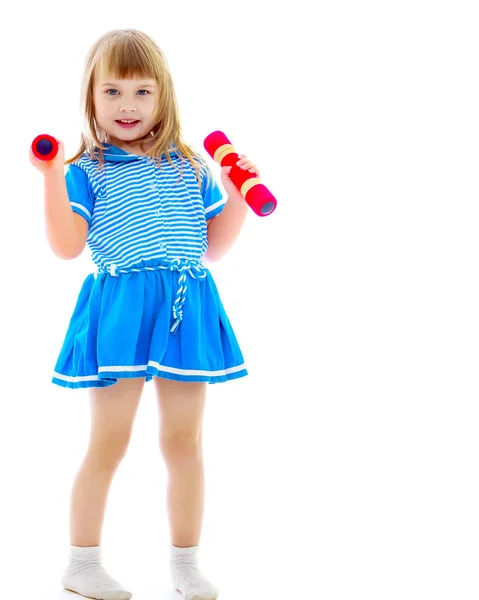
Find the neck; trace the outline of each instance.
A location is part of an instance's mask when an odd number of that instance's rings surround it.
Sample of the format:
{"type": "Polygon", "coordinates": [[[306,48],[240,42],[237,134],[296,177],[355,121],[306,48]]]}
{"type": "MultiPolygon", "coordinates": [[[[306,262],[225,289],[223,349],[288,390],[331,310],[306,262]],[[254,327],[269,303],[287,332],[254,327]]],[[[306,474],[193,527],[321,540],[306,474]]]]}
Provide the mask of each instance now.
{"type": "Polygon", "coordinates": [[[152,143],[148,141],[144,141],[141,148],[139,143],[135,141],[130,142],[126,142],[121,140],[112,139],[108,139],[108,143],[121,149],[127,152],[144,156],[146,155],[146,151],[150,149],[152,145],[152,143]]]}

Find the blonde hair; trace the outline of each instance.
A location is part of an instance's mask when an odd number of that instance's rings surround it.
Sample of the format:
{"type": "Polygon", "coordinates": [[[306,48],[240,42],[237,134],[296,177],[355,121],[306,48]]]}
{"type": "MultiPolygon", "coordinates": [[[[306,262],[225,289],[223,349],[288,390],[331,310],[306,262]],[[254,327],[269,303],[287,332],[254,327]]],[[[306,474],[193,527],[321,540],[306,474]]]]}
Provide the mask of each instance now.
{"type": "Polygon", "coordinates": [[[165,154],[169,163],[174,167],[170,154],[173,144],[179,155],[182,166],[184,157],[190,161],[195,171],[200,188],[201,186],[200,170],[207,175],[207,186],[211,180],[211,174],[207,164],[202,157],[182,140],[178,106],[171,75],[164,54],[155,42],[146,34],[135,29],[126,29],[107,32],[94,43],[86,57],[81,90],[81,113],[83,125],[79,150],[73,158],[66,160],[64,164],[71,164],[85,153],[90,159],[98,159],[99,169],[104,163],[103,145],[106,141],[106,135],[99,127],[95,119],[95,110],[93,96],[93,85],[95,73],[103,66],[115,77],[120,79],[138,77],[155,79],[159,87],[159,100],[155,116],[155,125],[150,133],[140,139],[140,147],[152,158],[158,158],[165,154]],[[141,142],[153,142],[152,148],[145,151],[141,142]]]}

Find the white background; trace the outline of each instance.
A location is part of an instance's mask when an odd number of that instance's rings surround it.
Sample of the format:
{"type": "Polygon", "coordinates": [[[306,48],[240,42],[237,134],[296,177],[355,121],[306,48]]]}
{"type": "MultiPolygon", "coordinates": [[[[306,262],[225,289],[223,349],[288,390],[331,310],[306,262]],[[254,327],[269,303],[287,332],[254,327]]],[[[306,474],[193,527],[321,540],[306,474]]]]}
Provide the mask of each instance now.
{"type": "MultiPolygon", "coordinates": [[[[475,2],[352,2],[111,2],[56,3],[48,1],[29,4],[13,3],[2,11],[0,116],[2,120],[1,330],[0,513],[0,577],[3,592],[11,599],[67,598],[59,583],[67,559],[69,501],[72,481],[86,449],[89,424],[88,393],[57,388],[49,381],[83,278],[92,270],[88,251],[74,262],[61,261],[51,253],[44,234],[42,177],[28,162],[28,147],[36,134],[48,132],[64,141],[68,157],[76,152],[80,139],[78,106],[83,61],[92,42],[109,29],[135,27],[152,35],[164,50],[174,79],[186,141],[204,154],[220,182],[220,170],[203,151],[202,140],[214,129],[224,130],[236,148],[257,163],[264,183],[278,198],[277,212],[264,219],[251,213],[235,248],[212,270],[251,374],[242,380],[210,386],[205,420],[206,508],[200,558],[204,572],[221,588],[222,600],[310,598],[325,600],[471,600],[479,594],[478,379],[478,150],[479,146],[478,21],[475,2]]],[[[157,442],[158,421],[152,386],[148,385],[139,411],[130,450],[114,479],[102,538],[106,566],[139,600],[174,599],[167,567],[169,538],[165,498],[166,475],[157,442]]]]}

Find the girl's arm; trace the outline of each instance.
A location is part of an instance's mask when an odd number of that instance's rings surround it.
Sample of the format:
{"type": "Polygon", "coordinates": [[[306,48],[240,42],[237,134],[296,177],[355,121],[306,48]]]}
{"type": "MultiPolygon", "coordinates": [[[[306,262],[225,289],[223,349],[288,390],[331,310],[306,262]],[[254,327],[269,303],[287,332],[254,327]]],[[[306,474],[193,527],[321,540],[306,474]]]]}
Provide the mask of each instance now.
{"type": "MultiPolygon", "coordinates": [[[[244,224],[247,214],[250,209],[244,198],[229,176],[232,166],[227,166],[222,168],[222,183],[228,195],[227,203],[219,214],[208,221],[208,248],[205,254],[205,259],[211,262],[219,260],[230,250],[237,238],[244,224]]],[[[255,164],[250,161],[245,155],[239,155],[239,159],[236,164],[242,169],[247,170],[260,178],[260,174],[255,164]]]]}
{"type": "Polygon", "coordinates": [[[65,155],[63,142],[58,140],[58,152],[52,160],[46,161],[36,158],[30,146],[30,162],[44,175],[44,202],[46,234],[50,246],[55,255],[63,259],[73,259],[80,255],[85,246],[88,233],[88,222],[73,211],[68,195],[64,171],[65,155]]]}
{"type": "Polygon", "coordinates": [[[73,211],[69,200],[63,171],[51,169],[44,172],[45,217],[46,235],[51,248],[55,255],[63,259],[73,259],[80,255],[85,246],[88,233],[88,222],[73,211]]]}

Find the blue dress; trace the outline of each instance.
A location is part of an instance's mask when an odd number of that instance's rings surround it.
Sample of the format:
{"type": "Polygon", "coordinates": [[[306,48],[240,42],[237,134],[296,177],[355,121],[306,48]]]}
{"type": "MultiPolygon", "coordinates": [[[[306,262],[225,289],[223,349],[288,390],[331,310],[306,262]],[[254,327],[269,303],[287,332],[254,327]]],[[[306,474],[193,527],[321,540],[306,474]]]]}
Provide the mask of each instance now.
{"type": "Polygon", "coordinates": [[[195,172],[190,163],[176,151],[171,152],[172,164],[163,156],[157,159],[128,153],[114,146],[106,145],[104,168],[97,170],[98,163],[84,155],[69,166],[65,177],[72,210],[83,216],[89,224],[87,243],[97,271],[86,277],[79,294],[55,368],[53,383],[69,388],[102,387],[117,383],[119,378],[144,378],[149,382],[153,376],[183,381],[222,382],[247,375],[243,357],[211,273],[201,260],[207,248],[207,221],[221,212],[225,204],[216,182],[208,182],[202,173],[202,186],[198,185],[195,172]]]}

